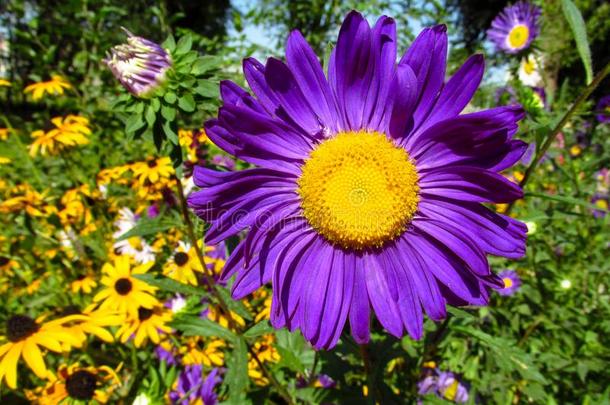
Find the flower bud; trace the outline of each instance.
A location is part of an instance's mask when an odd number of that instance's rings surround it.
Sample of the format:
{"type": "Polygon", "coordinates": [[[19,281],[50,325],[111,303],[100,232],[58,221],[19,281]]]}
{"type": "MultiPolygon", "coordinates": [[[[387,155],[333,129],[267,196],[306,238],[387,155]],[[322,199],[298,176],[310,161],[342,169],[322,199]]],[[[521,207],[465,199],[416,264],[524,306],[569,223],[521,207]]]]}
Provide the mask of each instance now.
{"type": "Polygon", "coordinates": [[[128,36],[126,44],[118,45],[112,48],[104,62],[110,69],[114,75],[129,92],[138,97],[145,98],[162,85],[165,79],[166,72],[172,65],[171,57],[160,45],[141,37],[136,36],[125,29],[124,30],[128,36]]]}

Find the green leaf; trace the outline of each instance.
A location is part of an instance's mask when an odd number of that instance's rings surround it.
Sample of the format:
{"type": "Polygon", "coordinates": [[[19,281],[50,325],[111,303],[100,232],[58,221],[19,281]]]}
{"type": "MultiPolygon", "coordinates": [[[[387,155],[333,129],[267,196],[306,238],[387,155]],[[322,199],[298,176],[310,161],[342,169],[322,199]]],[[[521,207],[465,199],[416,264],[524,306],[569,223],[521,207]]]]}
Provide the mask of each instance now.
{"type": "Polygon", "coordinates": [[[594,210],[605,211],[588,201],[574,198],[557,195],[552,195],[541,193],[531,192],[527,192],[524,197],[536,197],[548,200],[566,203],[568,204],[582,206],[594,210]]]}
{"type": "Polygon", "coordinates": [[[546,380],[535,366],[530,356],[517,346],[515,342],[506,338],[489,335],[481,330],[468,327],[458,326],[454,326],[452,330],[469,335],[477,339],[485,346],[490,349],[499,366],[510,371],[516,371],[525,379],[535,381],[545,385],[546,380]]]}
{"type": "Polygon", "coordinates": [[[173,92],[169,91],[165,93],[164,98],[165,101],[170,104],[174,104],[176,102],[177,98],[176,94],[173,92]]]}
{"type": "Polygon", "coordinates": [[[184,54],[191,50],[192,44],[192,38],[189,34],[182,36],[178,42],[176,47],[175,52],[178,55],[184,54]]]}
{"type": "Polygon", "coordinates": [[[243,335],[247,339],[251,338],[255,338],[266,334],[273,333],[274,329],[267,320],[264,320],[259,322],[246,331],[243,335]]]}
{"type": "Polygon", "coordinates": [[[187,93],[182,97],[178,100],[178,105],[183,111],[188,112],[192,112],[194,111],[196,106],[195,101],[192,95],[187,93]]]}
{"type": "Polygon", "coordinates": [[[165,105],[162,105],[161,110],[161,114],[165,120],[169,121],[173,121],[175,119],[176,115],[176,111],[174,107],[165,105]]]}
{"type": "Polygon", "coordinates": [[[134,277],[143,281],[150,285],[158,288],[163,291],[188,295],[197,295],[199,296],[207,294],[205,290],[201,288],[197,288],[193,286],[181,283],[177,281],[165,277],[161,278],[157,278],[152,274],[140,274],[138,275],[134,275],[134,277]]]}
{"type": "Polygon", "coordinates": [[[151,219],[147,218],[142,218],[137,222],[136,226],[120,236],[117,240],[118,241],[124,240],[136,236],[145,236],[155,234],[175,227],[178,225],[175,220],[161,217],[151,219]]]}
{"type": "Polygon", "coordinates": [[[163,123],[163,130],[166,136],[169,140],[171,142],[175,145],[178,145],[179,142],[178,137],[176,133],[172,128],[172,123],[169,121],[167,121],[163,123]]]}
{"type": "Polygon", "coordinates": [[[147,123],[150,128],[154,125],[156,118],[156,114],[153,106],[149,105],[146,109],[145,118],[147,123]]]}
{"type": "Polygon", "coordinates": [[[206,55],[197,59],[197,60],[192,66],[191,70],[191,74],[196,75],[200,75],[213,69],[217,67],[221,64],[222,60],[221,58],[217,56],[206,55]]]}
{"type": "Polygon", "coordinates": [[[590,84],[593,79],[593,76],[591,54],[587,37],[585,22],[577,6],[570,0],[562,0],[562,6],[563,12],[567,20],[574,35],[576,45],[584,66],[586,73],[586,83],[590,84]]]}
{"type": "Polygon", "coordinates": [[[252,316],[245,306],[241,301],[234,300],[227,289],[220,287],[216,287],[217,290],[230,310],[234,312],[243,318],[247,320],[251,320],[252,316]]]}
{"type": "Polygon", "coordinates": [[[125,123],[125,132],[130,133],[131,133],[135,132],[141,128],[145,125],[145,123],[140,114],[134,114],[129,117],[125,123]]]}
{"type": "Polygon", "coordinates": [[[159,111],[161,104],[159,98],[155,98],[151,99],[151,105],[154,111],[157,112],[159,111]]]}
{"type": "Polygon", "coordinates": [[[206,318],[201,318],[194,316],[180,316],[170,323],[172,328],[182,331],[187,336],[200,336],[221,338],[229,341],[233,341],[237,340],[237,336],[234,333],[220,325],[206,318]]]}
{"type": "Polygon", "coordinates": [[[171,35],[161,44],[162,48],[163,48],[171,52],[172,52],[175,50],[176,44],[174,37],[171,35]]]}
{"type": "Polygon", "coordinates": [[[203,97],[208,98],[217,98],[219,94],[218,84],[211,81],[205,80],[200,80],[197,87],[193,91],[197,94],[203,97]]]}
{"type": "Polygon", "coordinates": [[[229,388],[229,396],[232,400],[240,397],[246,388],[249,380],[248,375],[248,351],[246,343],[242,336],[235,340],[234,348],[227,362],[227,373],[224,381],[229,388]]]}

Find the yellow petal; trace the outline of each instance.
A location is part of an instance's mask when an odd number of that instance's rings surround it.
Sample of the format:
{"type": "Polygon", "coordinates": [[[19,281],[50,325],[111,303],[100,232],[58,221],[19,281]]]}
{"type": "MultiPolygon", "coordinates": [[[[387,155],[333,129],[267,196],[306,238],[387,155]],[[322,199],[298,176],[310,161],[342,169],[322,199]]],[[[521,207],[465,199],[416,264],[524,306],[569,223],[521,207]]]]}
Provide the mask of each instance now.
{"type": "Polygon", "coordinates": [[[43,379],[46,377],[47,371],[41,351],[32,339],[27,339],[24,346],[23,351],[23,357],[25,361],[32,370],[38,377],[43,379]]]}

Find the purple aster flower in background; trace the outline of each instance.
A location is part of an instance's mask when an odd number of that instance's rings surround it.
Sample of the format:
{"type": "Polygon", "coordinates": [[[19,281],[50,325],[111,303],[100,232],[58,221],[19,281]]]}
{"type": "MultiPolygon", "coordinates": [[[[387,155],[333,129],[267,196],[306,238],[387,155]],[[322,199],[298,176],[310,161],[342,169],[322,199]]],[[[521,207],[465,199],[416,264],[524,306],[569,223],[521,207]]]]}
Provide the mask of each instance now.
{"type": "Polygon", "coordinates": [[[348,320],[355,340],[360,344],[369,341],[372,311],[385,329],[398,338],[407,333],[417,340],[423,335],[423,312],[435,321],[446,317],[446,305],[487,305],[490,286],[502,287],[504,282],[490,271],[486,253],[517,259],[525,254],[526,226],[515,219],[495,213],[480,203],[507,203],[522,197],[522,190],[499,173],[517,163],[528,145],[512,138],[524,113],[520,107],[511,105],[459,116],[477,90],[485,68],[482,55],[471,56],[445,84],[447,37],[445,25],[425,28],[396,65],[396,29],[394,20],[383,15],[372,28],[361,14],[351,11],[345,19],[329,63],[327,78],[311,47],[297,30],[287,40],[286,63],[270,57],[265,65],[252,58],[244,59],[244,73],[255,97],[231,81],[222,81],[220,90],[224,103],[217,118],[205,123],[206,134],[219,148],[257,167],[241,171],[220,172],[196,166],[193,179],[200,189],[189,196],[190,208],[211,224],[205,240],[213,245],[246,229],[250,230],[228,258],[221,280],[236,276],[231,295],[238,300],[272,281],[271,325],[300,331],[317,349],[335,346],[348,320]]]}
{"type": "Polygon", "coordinates": [[[607,195],[599,194],[595,194],[591,200],[591,202],[597,209],[593,209],[593,216],[596,218],[602,218],[606,216],[610,207],[609,203],[610,201],[609,197],[607,195]]]}
{"type": "Polygon", "coordinates": [[[234,170],[235,168],[235,161],[229,157],[224,155],[219,154],[212,156],[211,163],[218,166],[222,166],[230,170],[234,170]]]}
{"type": "Polygon", "coordinates": [[[539,25],[538,20],[541,14],[540,8],[528,2],[521,1],[511,6],[507,6],[492,22],[491,27],[487,32],[488,37],[493,41],[497,49],[510,54],[515,54],[529,47],[531,43],[539,34],[539,25]]]}
{"type": "Polygon", "coordinates": [[[158,359],[165,362],[169,365],[176,365],[177,361],[176,357],[173,352],[171,344],[167,343],[161,343],[155,347],[155,354],[158,359]]]}
{"type": "Polygon", "coordinates": [[[172,63],[170,55],[159,45],[149,40],[134,35],[127,30],[123,29],[127,35],[127,44],[118,45],[112,48],[107,57],[103,62],[109,67],[113,74],[126,89],[135,96],[144,98],[160,86],[164,81],[167,70],[171,67],[172,63]]]}
{"type": "Polygon", "coordinates": [[[173,404],[187,405],[201,402],[206,405],[214,405],[218,403],[218,399],[214,389],[222,380],[219,374],[219,369],[215,368],[204,378],[202,365],[192,365],[185,368],[178,378],[177,385],[174,391],[170,392],[169,397],[173,404]],[[182,397],[183,401],[178,402],[182,397]]]}
{"type": "Polygon", "coordinates": [[[435,369],[433,374],[426,376],[423,380],[418,383],[418,394],[423,395],[434,394],[441,398],[459,403],[466,403],[470,397],[467,389],[456,377],[453,372],[446,372],[435,369]]]}
{"type": "Polygon", "coordinates": [[[602,123],[610,123],[610,94],[601,98],[598,102],[596,106],[597,115],[596,116],[597,120],[602,123]]]}
{"type": "Polygon", "coordinates": [[[503,287],[496,290],[500,295],[507,296],[511,296],[519,290],[521,286],[521,279],[516,271],[507,269],[499,273],[498,276],[502,279],[503,283],[503,287]]]}

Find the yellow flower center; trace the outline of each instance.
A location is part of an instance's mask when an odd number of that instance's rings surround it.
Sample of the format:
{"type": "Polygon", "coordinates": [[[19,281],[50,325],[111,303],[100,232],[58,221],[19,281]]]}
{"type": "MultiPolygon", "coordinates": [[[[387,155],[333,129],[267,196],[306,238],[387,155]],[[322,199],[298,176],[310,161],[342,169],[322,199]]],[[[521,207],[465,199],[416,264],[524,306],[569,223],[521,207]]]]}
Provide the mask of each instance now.
{"type": "Polygon", "coordinates": [[[595,206],[604,210],[608,210],[608,203],[606,200],[600,199],[596,201],[595,202],[595,206]]]}
{"type": "Polygon", "coordinates": [[[417,209],[419,198],[418,176],[415,167],[408,154],[403,148],[396,147],[385,135],[377,132],[342,132],[318,145],[304,164],[298,186],[303,214],[313,228],[330,242],[346,248],[361,249],[371,247],[378,247],[402,234],[417,209]]]}
{"type": "Polygon", "coordinates": [[[529,28],[525,25],[521,24],[513,27],[509,33],[508,38],[508,42],[511,48],[520,48],[524,46],[527,41],[529,37],[529,28]]]}
{"type": "Polygon", "coordinates": [[[536,68],[536,64],[534,60],[532,59],[526,59],[523,63],[523,69],[526,74],[530,75],[534,73],[536,68]]]}
{"type": "Polygon", "coordinates": [[[504,284],[504,288],[509,288],[513,286],[513,281],[512,279],[508,277],[504,277],[503,280],[504,284]]]}

